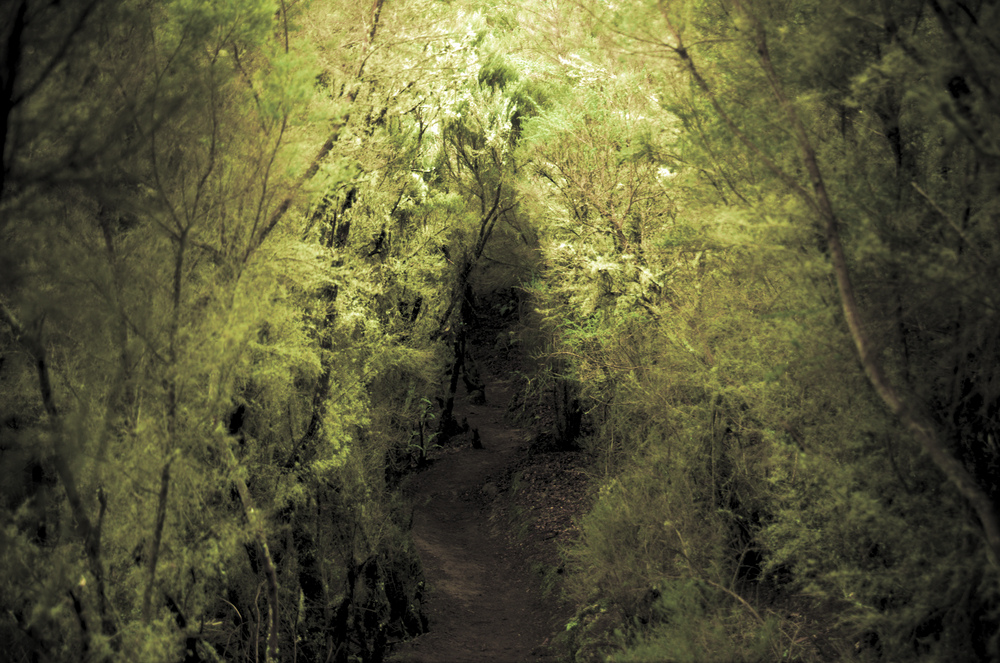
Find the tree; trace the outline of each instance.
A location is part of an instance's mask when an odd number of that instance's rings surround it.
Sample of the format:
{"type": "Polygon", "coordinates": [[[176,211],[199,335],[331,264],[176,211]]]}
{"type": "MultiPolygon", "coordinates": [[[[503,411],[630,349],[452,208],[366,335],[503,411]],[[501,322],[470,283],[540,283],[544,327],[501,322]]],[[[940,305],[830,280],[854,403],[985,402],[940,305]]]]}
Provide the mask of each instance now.
{"type": "MultiPolygon", "coordinates": [[[[313,113],[343,123],[345,103],[318,97],[315,72],[305,62],[311,47],[296,23],[317,19],[299,7],[261,3],[143,5],[94,3],[64,13],[42,3],[23,2],[13,9],[4,69],[4,187],[0,194],[4,227],[3,344],[4,416],[12,433],[5,439],[3,504],[5,637],[16,660],[33,656],[166,660],[246,653],[258,647],[272,661],[295,646],[300,622],[313,650],[370,651],[377,633],[359,622],[356,633],[335,622],[338,583],[354,585],[359,545],[344,532],[383,532],[365,541],[369,582],[379,585],[383,573],[413,575],[360,611],[409,602],[419,580],[400,527],[374,521],[398,517],[392,497],[385,490],[363,497],[356,492],[381,474],[364,454],[350,462],[368,408],[364,366],[380,354],[378,345],[355,348],[352,339],[368,311],[353,291],[338,313],[329,293],[358,283],[330,266],[329,255],[309,233],[303,213],[306,183],[326,165],[332,144],[311,160],[300,157],[300,144],[337,143],[313,113]],[[340,510],[344,518],[328,525],[300,517],[310,504],[320,513],[340,510]],[[337,324],[317,334],[313,309],[337,324]],[[280,534],[289,522],[294,545],[286,549],[280,534]],[[300,591],[308,597],[305,619],[299,617],[300,591]],[[317,561],[316,548],[341,551],[317,561]]],[[[361,28],[371,44],[375,26],[361,28]]],[[[350,176],[330,171],[326,181],[350,176]]]]}
{"type": "MultiPolygon", "coordinates": [[[[607,44],[627,61],[646,63],[658,99],[684,124],[675,145],[676,185],[699,184],[678,194],[683,220],[717,218],[695,231],[733,249],[705,254],[698,275],[717,270],[731,280],[729,289],[713,288],[731,302],[728,309],[697,309],[688,331],[674,329],[664,341],[679,339],[717,373],[693,380],[701,388],[723,386],[721,406],[740,393],[754,394],[726,412],[723,439],[776,440],[771,463],[789,453],[789,473],[779,480],[748,464],[739,485],[730,465],[724,507],[749,523],[737,527],[764,569],[795,568],[800,586],[851,599],[859,628],[873,628],[881,652],[894,658],[935,651],[989,652],[995,645],[973,618],[995,602],[995,593],[978,582],[995,574],[995,488],[989,472],[995,461],[989,437],[994,426],[991,345],[983,334],[994,318],[973,275],[994,271],[993,231],[980,224],[992,207],[978,192],[992,189],[993,156],[972,126],[992,125],[986,56],[969,65],[969,53],[989,51],[994,37],[981,21],[991,10],[905,3],[779,6],[772,3],[676,3],[624,8],[588,7],[607,44]],[[956,566],[951,551],[928,541],[914,546],[914,532],[943,528],[954,533],[967,561],[956,566]],[[820,412],[785,410],[787,399],[844,412],[835,430],[820,412]],[[928,558],[936,560],[930,590],[905,582],[928,558]],[[710,331],[718,321],[750,346],[741,351],[710,331]],[[741,245],[776,257],[765,267],[739,249],[741,245]],[[848,396],[857,377],[866,373],[871,390],[848,396]],[[945,604],[962,616],[947,624],[936,618],[945,604]],[[850,338],[857,362],[836,359],[850,338]],[[839,525],[833,504],[856,515],[839,525]],[[969,525],[982,528],[982,540],[961,535],[969,525]],[[944,475],[951,484],[944,497],[933,489],[944,475]],[[959,596],[969,582],[982,588],[975,596],[959,596]],[[816,549],[838,551],[816,562],[816,549]],[[728,259],[738,255],[747,268],[737,269],[728,259]],[[977,514],[967,521],[963,502],[977,514]],[[771,370],[757,363],[770,355],[771,370]],[[825,376],[809,366],[827,365],[825,376]]],[[[726,450],[726,463],[747,462],[747,452],[726,450]]],[[[706,306],[711,303],[701,277],[693,282],[706,306]]],[[[711,463],[717,478],[719,438],[714,438],[711,463]]]]}

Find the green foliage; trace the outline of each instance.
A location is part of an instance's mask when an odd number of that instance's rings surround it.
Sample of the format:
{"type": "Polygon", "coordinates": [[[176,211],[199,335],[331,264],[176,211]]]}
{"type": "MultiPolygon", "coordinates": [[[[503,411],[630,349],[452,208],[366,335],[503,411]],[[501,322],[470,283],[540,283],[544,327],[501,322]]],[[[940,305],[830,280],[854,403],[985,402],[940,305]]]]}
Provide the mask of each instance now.
{"type": "Polygon", "coordinates": [[[781,630],[781,622],[774,616],[761,623],[745,607],[734,601],[732,597],[710,585],[694,580],[681,580],[666,583],[651,605],[652,619],[655,623],[648,635],[641,636],[636,643],[621,653],[612,655],[609,661],[634,663],[660,661],[674,663],[704,661],[759,661],[796,660],[794,643],[781,630]]]}
{"type": "Polygon", "coordinates": [[[713,496],[702,491],[703,484],[677,467],[687,460],[679,450],[671,449],[669,455],[641,459],[634,470],[616,477],[600,488],[595,505],[581,522],[581,538],[571,558],[586,580],[580,579],[583,586],[608,598],[630,619],[637,616],[648,620],[648,615],[640,615],[645,592],[661,580],[713,573],[725,544],[723,533],[713,515],[713,496]]]}
{"type": "Polygon", "coordinates": [[[566,634],[582,659],[614,647],[613,660],[817,660],[821,646],[796,635],[826,620],[833,651],[889,661],[997,658],[997,569],[960,494],[919,451],[869,387],[842,319],[805,146],[811,146],[835,213],[868,333],[878,341],[878,360],[992,502],[998,498],[1000,396],[994,278],[1000,267],[997,209],[996,7],[917,2],[647,2],[558,7],[531,2],[445,9],[434,3],[376,5],[382,19],[352,4],[177,1],[155,6],[133,2],[1,10],[17,37],[4,61],[0,198],[0,567],[1,635],[13,659],[177,660],[187,638],[207,657],[246,660],[265,649],[273,611],[281,650],[319,661],[332,646],[343,658],[376,659],[388,640],[421,630],[419,570],[396,484],[445,433],[451,406],[437,413],[434,396],[454,397],[470,326],[494,293],[505,292],[502,308],[523,313],[518,341],[535,365],[525,376],[533,398],[554,410],[560,446],[579,446],[594,459],[595,499],[568,554],[571,594],[585,606],[566,634]],[[794,592],[815,602],[791,618],[794,592]]]}
{"type": "MultiPolygon", "coordinates": [[[[0,343],[0,413],[5,423],[0,522],[3,528],[2,636],[12,660],[179,660],[188,645],[205,657],[243,660],[289,650],[317,660],[330,642],[346,656],[373,658],[387,640],[421,630],[419,564],[408,540],[405,506],[386,484],[386,462],[393,445],[406,443],[393,423],[371,412],[390,413],[402,377],[427,394],[437,380],[436,347],[425,340],[431,324],[398,301],[415,288],[430,302],[435,265],[412,271],[401,251],[386,270],[367,252],[324,244],[292,194],[302,184],[301,145],[329,130],[324,115],[316,130],[315,72],[306,62],[311,47],[285,31],[289,17],[273,3],[175,3],[162,7],[127,6],[74,28],[59,21],[60,39],[44,44],[32,21],[21,36],[52,61],[59,76],[33,83],[34,63],[20,73],[25,97],[7,124],[18,128],[18,144],[4,151],[4,268],[11,276],[0,290],[4,327],[0,343]],[[63,38],[92,71],[88,88],[60,87],[67,69],[77,65],[57,49],[63,38]],[[82,126],[59,135],[36,116],[65,128],[64,115],[76,115],[82,126]]],[[[330,156],[324,180],[333,189],[362,184],[363,167],[346,146],[330,156]]],[[[372,209],[381,199],[366,188],[360,196],[372,209]]],[[[342,123],[343,107],[327,108],[342,123]]]]}

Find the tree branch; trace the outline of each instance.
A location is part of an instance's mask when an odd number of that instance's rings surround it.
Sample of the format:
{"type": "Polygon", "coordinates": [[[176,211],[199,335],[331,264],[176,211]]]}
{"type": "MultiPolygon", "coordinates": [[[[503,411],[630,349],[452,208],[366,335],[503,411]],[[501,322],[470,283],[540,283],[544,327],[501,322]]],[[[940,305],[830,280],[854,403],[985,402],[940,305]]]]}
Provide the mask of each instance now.
{"type": "MultiPolygon", "coordinates": [[[[64,61],[75,38],[83,29],[87,19],[101,0],[91,0],[91,2],[82,9],[76,20],[57,51],[48,62],[36,80],[26,89],[13,100],[13,105],[16,106],[35,93],[54,71],[59,64],[64,61]]],[[[27,7],[27,2],[23,2],[23,6],[27,7]]],[[[22,23],[22,28],[26,25],[26,21],[22,23]]]]}
{"type": "Polygon", "coordinates": [[[339,137],[340,130],[347,122],[349,116],[335,126],[333,131],[314,158],[306,172],[297,180],[283,200],[272,213],[266,225],[256,238],[252,237],[244,255],[244,262],[254,250],[262,245],[267,236],[271,233],[283,216],[288,212],[298,192],[318,171],[323,159],[330,153],[339,137]]]}
{"type": "Polygon", "coordinates": [[[969,52],[965,44],[948,17],[938,0],[929,0],[930,5],[942,29],[957,51],[964,70],[968,73],[973,81],[983,92],[988,102],[992,104],[994,97],[992,89],[980,72],[976,60],[969,52]]]}
{"type": "Polygon", "coordinates": [[[375,38],[379,24],[381,12],[385,0],[374,0],[372,7],[372,23],[365,41],[362,45],[362,57],[356,77],[359,81],[363,74],[369,55],[369,50],[375,38]]]}

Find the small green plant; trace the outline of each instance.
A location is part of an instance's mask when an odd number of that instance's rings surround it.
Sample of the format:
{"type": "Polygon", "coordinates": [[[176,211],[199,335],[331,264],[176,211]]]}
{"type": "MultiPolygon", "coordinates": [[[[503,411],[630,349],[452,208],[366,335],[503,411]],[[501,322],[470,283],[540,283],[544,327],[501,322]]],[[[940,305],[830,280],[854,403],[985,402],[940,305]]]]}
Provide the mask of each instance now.
{"type": "Polygon", "coordinates": [[[540,562],[532,563],[532,572],[540,577],[543,594],[547,596],[552,594],[560,585],[563,578],[563,573],[562,568],[540,562]]]}
{"type": "Polygon", "coordinates": [[[432,449],[442,447],[433,441],[439,436],[439,431],[433,430],[429,423],[435,420],[436,416],[433,411],[433,402],[424,396],[420,400],[420,407],[417,428],[410,433],[410,439],[407,445],[407,449],[416,456],[418,466],[426,465],[428,452],[432,449]]]}

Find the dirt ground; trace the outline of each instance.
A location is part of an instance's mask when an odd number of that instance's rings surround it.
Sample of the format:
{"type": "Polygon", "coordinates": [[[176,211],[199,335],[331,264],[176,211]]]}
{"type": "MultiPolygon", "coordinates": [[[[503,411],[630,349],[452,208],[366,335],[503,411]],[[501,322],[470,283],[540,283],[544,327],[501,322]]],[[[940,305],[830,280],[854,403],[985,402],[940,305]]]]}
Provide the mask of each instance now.
{"type": "Polygon", "coordinates": [[[580,509],[578,500],[565,497],[584,494],[584,479],[573,454],[528,454],[529,447],[539,432],[511,424],[505,414],[515,384],[510,362],[483,363],[486,405],[472,405],[466,396],[455,402],[456,420],[467,419],[471,430],[478,430],[483,449],[473,449],[472,434],[455,439],[431,454],[431,466],[409,478],[405,490],[415,505],[413,535],[424,568],[426,585],[425,607],[429,620],[429,633],[396,646],[387,660],[393,663],[513,663],[559,660],[551,644],[554,635],[564,629],[573,608],[560,599],[559,590],[543,593],[541,568],[557,573],[556,541],[572,534],[572,519],[580,509]],[[518,490],[510,491],[511,477],[517,477],[518,490]],[[519,523],[516,536],[509,528],[519,523]]]}

